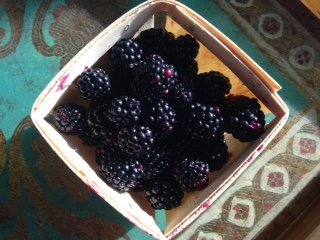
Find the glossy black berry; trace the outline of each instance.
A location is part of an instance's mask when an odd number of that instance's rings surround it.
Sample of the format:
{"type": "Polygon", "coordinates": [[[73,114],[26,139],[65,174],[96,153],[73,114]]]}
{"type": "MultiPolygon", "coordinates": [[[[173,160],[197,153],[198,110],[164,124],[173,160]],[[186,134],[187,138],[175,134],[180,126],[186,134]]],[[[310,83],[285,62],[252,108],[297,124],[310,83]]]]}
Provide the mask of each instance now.
{"type": "Polygon", "coordinates": [[[125,192],[137,186],[139,182],[143,177],[144,173],[143,167],[139,161],[128,157],[119,161],[118,156],[116,156],[115,160],[105,161],[101,161],[99,167],[100,172],[102,177],[109,185],[115,189],[120,192],[125,192]]]}
{"type": "Polygon", "coordinates": [[[116,129],[113,123],[109,121],[108,116],[108,106],[109,106],[108,102],[100,102],[97,104],[91,104],[89,111],[88,120],[88,124],[91,130],[92,134],[93,137],[100,141],[101,140],[108,136],[113,132],[116,130],[116,129]]]}
{"type": "Polygon", "coordinates": [[[82,97],[88,100],[93,101],[104,98],[108,96],[109,96],[111,89],[111,84],[109,76],[106,73],[103,69],[98,68],[90,69],[92,68],[87,68],[79,77],[76,81],[76,83],[79,88],[82,97]]]}
{"type": "Polygon", "coordinates": [[[112,47],[111,52],[111,60],[113,64],[117,64],[129,69],[133,69],[138,66],[140,62],[142,59],[143,52],[139,45],[135,40],[131,39],[123,39],[119,41],[112,47]]]}
{"type": "Polygon", "coordinates": [[[152,180],[144,184],[144,189],[148,200],[154,209],[162,209],[169,210],[177,207],[181,204],[184,194],[180,186],[178,181],[172,176],[168,175],[167,177],[160,177],[152,180]]]}
{"type": "Polygon", "coordinates": [[[240,95],[229,95],[227,98],[225,108],[224,108],[227,130],[230,133],[236,138],[243,142],[253,141],[259,138],[264,131],[265,121],[265,116],[257,99],[255,98],[250,98],[246,96],[240,95]]]}
{"type": "Polygon", "coordinates": [[[174,175],[180,184],[181,187],[184,191],[189,192],[199,191],[203,189],[208,186],[209,180],[209,174],[210,172],[208,163],[205,162],[198,159],[188,158],[186,157],[181,160],[177,161],[174,168],[174,175]]]}
{"type": "Polygon", "coordinates": [[[121,150],[126,153],[134,156],[139,157],[144,155],[150,150],[154,143],[154,139],[152,131],[147,127],[145,126],[133,126],[131,127],[127,127],[120,129],[119,133],[118,134],[118,144],[121,150]]]}
{"type": "Polygon", "coordinates": [[[122,96],[113,99],[109,107],[108,108],[108,119],[112,122],[116,124],[118,126],[129,126],[134,124],[138,122],[141,112],[140,102],[134,98],[126,96],[122,96]]]}
{"type": "Polygon", "coordinates": [[[134,95],[138,98],[145,100],[150,100],[159,99],[164,97],[168,95],[170,90],[174,87],[177,79],[177,73],[174,68],[174,66],[165,63],[161,56],[157,55],[151,55],[145,59],[145,61],[141,63],[137,69],[134,79],[132,83],[132,91],[134,95]]]}
{"type": "Polygon", "coordinates": [[[171,160],[170,153],[167,147],[156,147],[154,148],[148,152],[145,158],[143,158],[142,163],[144,167],[145,177],[147,179],[153,179],[157,177],[163,173],[170,173],[172,161],[171,160]]]}
{"type": "Polygon", "coordinates": [[[145,107],[144,116],[144,120],[147,126],[149,126],[153,131],[155,137],[162,140],[169,136],[172,132],[175,124],[176,124],[176,113],[174,109],[165,101],[161,99],[159,100],[155,100],[146,106],[145,107]]]}
{"type": "Polygon", "coordinates": [[[186,116],[186,130],[191,138],[196,139],[205,139],[207,140],[219,138],[223,135],[225,131],[224,120],[219,108],[208,105],[203,105],[199,103],[196,103],[191,105],[189,110],[186,116]]]}
{"type": "Polygon", "coordinates": [[[58,106],[57,106],[54,111],[54,123],[57,129],[61,132],[65,134],[72,135],[76,135],[81,133],[85,129],[87,122],[87,112],[85,108],[79,105],[75,104],[62,104],[58,106]]]}

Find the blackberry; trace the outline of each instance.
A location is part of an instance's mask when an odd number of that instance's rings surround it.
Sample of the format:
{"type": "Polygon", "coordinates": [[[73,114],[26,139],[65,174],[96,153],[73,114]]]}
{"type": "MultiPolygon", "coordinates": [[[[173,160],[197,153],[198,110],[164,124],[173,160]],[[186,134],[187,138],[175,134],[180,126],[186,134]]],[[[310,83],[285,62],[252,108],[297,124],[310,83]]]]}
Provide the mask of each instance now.
{"type": "Polygon", "coordinates": [[[173,56],[172,64],[179,64],[179,62],[184,62],[182,63],[191,62],[197,57],[199,51],[200,45],[196,39],[192,36],[189,34],[185,34],[187,35],[181,35],[176,38],[174,45],[173,56]]]}
{"type": "Polygon", "coordinates": [[[171,166],[171,160],[169,150],[165,147],[157,147],[148,152],[146,156],[142,161],[143,167],[144,165],[145,178],[148,179],[153,179],[157,177],[161,174],[165,172],[169,172],[169,170],[171,166]]]}
{"type": "Polygon", "coordinates": [[[183,84],[179,83],[180,84],[176,84],[172,90],[170,92],[168,96],[168,102],[176,109],[183,109],[188,106],[191,105],[193,98],[193,94],[191,90],[187,87],[186,88],[183,84]]]}
{"type": "Polygon", "coordinates": [[[64,134],[73,135],[81,134],[85,128],[86,127],[87,113],[86,109],[79,105],[75,104],[71,104],[67,103],[68,104],[63,104],[56,107],[54,111],[54,123],[57,129],[64,134]]]}
{"type": "Polygon", "coordinates": [[[141,63],[137,69],[136,75],[134,79],[132,84],[132,88],[133,94],[139,98],[146,100],[159,99],[164,96],[168,95],[170,89],[172,89],[177,79],[177,73],[174,68],[173,65],[169,65],[165,63],[163,59],[158,55],[152,55],[148,57],[141,63]]]}
{"type": "Polygon", "coordinates": [[[171,51],[173,49],[173,45],[175,40],[175,37],[173,33],[167,31],[167,30],[159,28],[153,28],[142,31],[135,40],[137,41],[143,50],[143,51],[146,57],[147,56],[153,54],[157,54],[161,55],[165,60],[171,51]]]}
{"type": "Polygon", "coordinates": [[[151,205],[154,209],[162,209],[169,210],[177,207],[181,204],[184,194],[179,184],[175,178],[171,176],[167,176],[167,177],[162,176],[162,177],[157,178],[144,184],[144,189],[147,196],[147,198],[151,205]]]}
{"type": "Polygon", "coordinates": [[[229,79],[221,73],[216,71],[209,71],[211,72],[207,72],[199,74],[198,75],[194,82],[195,90],[195,96],[197,100],[198,101],[202,103],[211,103],[218,104],[223,101],[226,95],[229,94],[231,88],[231,84],[229,79]]]}
{"type": "Polygon", "coordinates": [[[139,161],[128,157],[125,159],[121,159],[121,161],[115,160],[105,161],[101,161],[99,168],[102,177],[107,184],[113,188],[120,192],[125,192],[135,187],[139,184],[140,179],[142,179],[144,174],[143,167],[139,161]]]}
{"type": "Polygon", "coordinates": [[[194,79],[196,79],[198,72],[198,65],[197,61],[192,61],[190,62],[181,62],[173,64],[174,65],[176,70],[179,74],[178,75],[178,81],[184,85],[186,87],[193,90],[194,88],[194,79]]]}
{"type": "Polygon", "coordinates": [[[214,141],[210,141],[208,142],[202,143],[200,148],[199,149],[199,158],[203,161],[207,163],[208,163],[210,172],[213,172],[219,170],[227,163],[229,155],[228,151],[228,147],[223,137],[222,138],[214,141]]]}
{"type": "Polygon", "coordinates": [[[188,113],[186,117],[187,124],[186,125],[186,129],[191,138],[196,139],[205,139],[207,140],[220,138],[224,133],[225,129],[224,128],[224,120],[221,113],[219,108],[208,105],[203,105],[199,103],[192,104],[188,113]]]}
{"type": "Polygon", "coordinates": [[[185,157],[181,161],[177,161],[174,168],[174,175],[180,184],[181,187],[183,191],[190,192],[199,191],[203,189],[208,185],[209,181],[209,174],[210,172],[208,163],[202,161],[198,159],[189,158],[185,157]]]}
{"type": "Polygon", "coordinates": [[[111,61],[115,64],[122,66],[129,69],[133,69],[138,66],[138,65],[142,59],[142,56],[143,52],[139,45],[135,40],[131,39],[123,39],[119,41],[112,47],[111,52],[111,61]]]}
{"type": "Polygon", "coordinates": [[[96,149],[96,161],[98,165],[100,165],[104,162],[112,161],[119,162],[120,162],[127,157],[122,153],[116,144],[109,142],[111,143],[105,144],[107,143],[101,143],[97,144],[96,149]]]}
{"type": "Polygon", "coordinates": [[[127,154],[139,157],[145,155],[150,149],[154,143],[153,133],[152,132],[148,127],[142,126],[131,126],[133,127],[126,128],[122,128],[118,133],[118,144],[121,150],[127,154]]]}
{"type": "Polygon", "coordinates": [[[259,138],[264,131],[265,121],[265,116],[257,99],[255,98],[250,98],[246,96],[240,95],[229,95],[226,100],[225,113],[226,124],[227,128],[227,132],[231,133],[233,136],[243,142],[253,141],[259,138]]]}
{"type": "Polygon", "coordinates": [[[87,68],[79,77],[76,81],[76,84],[79,88],[82,97],[90,101],[93,101],[107,97],[110,93],[111,89],[111,84],[109,76],[106,73],[103,69],[98,68],[90,69],[92,68],[87,68]]]}
{"type": "Polygon", "coordinates": [[[121,96],[121,97],[113,99],[113,100],[108,108],[108,119],[112,122],[119,126],[128,126],[138,122],[141,111],[140,104],[140,102],[134,98],[126,96],[121,96]]]}
{"type": "Polygon", "coordinates": [[[109,106],[108,102],[100,102],[96,104],[91,104],[89,111],[88,120],[88,124],[91,130],[92,134],[92,135],[95,139],[99,141],[102,140],[107,137],[111,134],[116,130],[117,130],[113,124],[108,120],[108,106],[109,106]]]}
{"type": "Polygon", "coordinates": [[[176,114],[173,108],[165,101],[161,99],[160,100],[154,101],[146,106],[145,108],[144,117],[146,124],[153,129],[154,136],[158,139],[162,140],[169,136],[172,132],[174,126],[176,122],[176,114]]]}

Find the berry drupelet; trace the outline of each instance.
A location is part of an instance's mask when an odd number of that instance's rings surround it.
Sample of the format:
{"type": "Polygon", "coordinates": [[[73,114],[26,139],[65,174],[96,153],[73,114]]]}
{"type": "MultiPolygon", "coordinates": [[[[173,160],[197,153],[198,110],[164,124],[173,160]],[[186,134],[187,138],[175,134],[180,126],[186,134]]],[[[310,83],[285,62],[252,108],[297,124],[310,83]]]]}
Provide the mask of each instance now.
{"type": "Polygon", "coordinates": [[[162,177],[157,178],[144,184],[144,190],[147,196],[147,198],[150,203],[154,209],[162,209],[169,210],[173,208],[177,207],[181,204],[184,194],[179,184],[176,179],[172,176],[168,176],[166,177],[162,176],[162,177]]]}
{"type": "Polygon", "coordinates": [[[127,126],[132,125],[138,122],[140,114],[141,114],[140,102],[134,98],[126,96],[120,96],[122,97],[114,98],[108,108],[108,119],[112,122],[116,124],[118,126],[127,126]]]}
{"type": "Polygon", "coordinates": [[[118,65],[123,66],[128,69],[133,69],[137,67],[142,59],[143,52],[139,45],[135,40],[131,39],[123,39],[119,41],[112,47],[111,52],[111,60],[114,64],[118,65]]]}
{"type": "Polygon", "coordinates": [[[209,181],[209,174],[210,172],[208,163],[205,162],[198,159],[195,159],[186,157],[181,160],[178,160],[175,164],[173,172],[175,177],[178,181],[183,191],[190,192],[199,191],[203,189],[208,185],[209,181]]]}
{"type": "Polygon", "coordinates": [[[54,123],[57,129],[61,132],[65,134],[72,135],[77,135],[82,133],[85,129],[87,125],[87,112],[85,108],[79,105],[75,104],[70,104],[66,103],[68,104],[63,104],[56,107],[54,111],[54,123]]]}
{"type": "Polygon", "coordinates": [[[208,140],[220,138],[224,134],[225,130],[224,124],[224,120],[219,108],[217,107],[213,107],[209,105],[203,105],[199,103],[195,103],[191,105],[189,110],[186,115],[186,129],[189,135],[193,139],[203,139],[208,140]]]}
{"type": "Polygon", "coordinates": [[[224,101],[226,95],[229,94],[231,88],[231,84],[228,78],[221,73],[216,71],[212,71],[203,73],[197,75],[197,77],[194,82],[195,92],[195,96],[197,100],[198,101],[202,103],[216,104],[220,105],[219,104],[224,101]]]}
{"type": "Polygon", "coordinates": [[[93,68],[87,68],[79,77],[76,81],[76,84],[79,88],[82,97],[90,101],[95,101],[106,97],[109,96],[111,89],[111,82],[109,77],[103,69],[97,68],[91,69],[93,68]]]}
{"type": "Polygon", "coordinates": [[[150,127],[153,131],[155,137],[162,140],[169,136],[172,132],[174,126],[176,122],[175,116],[176,118],[176,113],[174,109],[165,101],[162,99],[158,100],[156,100],[150,103],[145,106],[145,110],[143,115],[146,125],[150,127]]]}
{"type": "Polygon", "coordinates": [[[133,127],[129,127],[121,128],[119,132],[118,133],[118,144],[121,150],[126,153],[133,156],[139,157],[143,156],[150,150],[154,143],[154,139],[152,131],[147,127],[145,126],[131,126],[133,127]]]}

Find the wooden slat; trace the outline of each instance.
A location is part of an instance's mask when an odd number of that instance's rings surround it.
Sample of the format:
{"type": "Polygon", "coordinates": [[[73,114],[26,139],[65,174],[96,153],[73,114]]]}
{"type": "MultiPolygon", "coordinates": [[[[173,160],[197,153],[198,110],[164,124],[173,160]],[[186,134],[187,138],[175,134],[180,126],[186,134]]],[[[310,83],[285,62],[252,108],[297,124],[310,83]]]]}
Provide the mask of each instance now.
{"type": "Polygon", "coordinates": [[[318,195],[294,223],[293,223],[279,239],[280,240],[300,240],[304,239],[309,240],[319,240],[320,238],[320,195],[318,195]]]}
{"type": "Polygon", "coordinates": [[[316,16],[319,20],[320,18],[320,0],[301,0],[301,2],[316,16]]]}

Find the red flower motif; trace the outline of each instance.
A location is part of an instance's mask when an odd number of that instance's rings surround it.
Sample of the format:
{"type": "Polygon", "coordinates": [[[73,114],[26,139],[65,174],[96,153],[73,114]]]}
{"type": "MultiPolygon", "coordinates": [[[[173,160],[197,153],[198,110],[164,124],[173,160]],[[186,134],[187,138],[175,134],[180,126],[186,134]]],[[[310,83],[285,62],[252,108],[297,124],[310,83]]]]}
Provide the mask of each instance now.
{"type": "Polygon", "coordinates": [[[232,209],[236,211],[235,217],[236,219],[240,219],[244,220],[248,218],[249,208],[247,205],[239,204],[235,205],[232,209]]]}
{"type": "Polygon", "coordinates": [[[284,173],[278,172],[273,172],[268,175],[268,182],[267,184],[271,187],[273,188],[278,187],[282,187],[284,185],[283,174],[284,173]]]}
{"type": "Polygon", "coordinates": [[[301,138],[299,143],[300,149],[300,151],[301,155],[305,155],[309,153],[310,154],[314,154],[316,151],[317,145],[315,140],[307,138],[301,138]]]}

